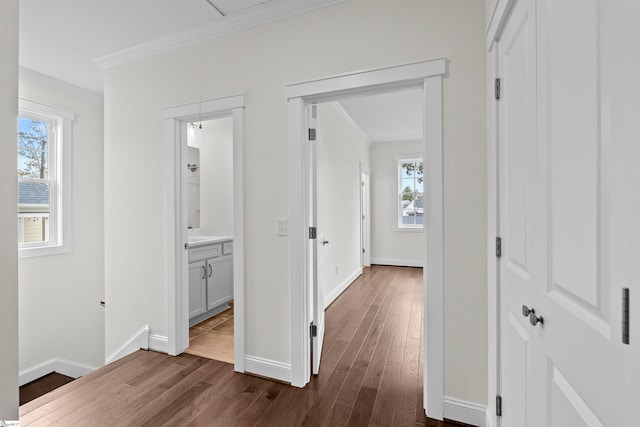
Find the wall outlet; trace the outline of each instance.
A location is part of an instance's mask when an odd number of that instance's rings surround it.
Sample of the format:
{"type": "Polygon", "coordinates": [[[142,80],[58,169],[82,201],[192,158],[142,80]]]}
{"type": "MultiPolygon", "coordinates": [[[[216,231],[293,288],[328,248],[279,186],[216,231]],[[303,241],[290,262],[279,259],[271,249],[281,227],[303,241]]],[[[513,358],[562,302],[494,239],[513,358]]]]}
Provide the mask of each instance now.
{"type": "Polygon", "coordinates": [[[288,234],[288,220],[284,218],[280,218],[276,219],[276,235],[279,236],[287,236],[288,234]]]}

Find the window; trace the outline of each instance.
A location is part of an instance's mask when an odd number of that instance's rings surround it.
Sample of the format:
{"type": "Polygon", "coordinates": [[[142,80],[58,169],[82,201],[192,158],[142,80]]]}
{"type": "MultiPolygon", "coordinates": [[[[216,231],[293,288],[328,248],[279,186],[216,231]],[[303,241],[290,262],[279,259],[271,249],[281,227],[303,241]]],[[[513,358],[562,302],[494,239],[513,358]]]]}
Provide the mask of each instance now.
{"type": "Polygon", "coordinates": [[[17,147],[18,199],[18,231],[19,257],[28,257],[45,255],[70,251],[70,235],[71,143],[72,125],[75,114],[35,102],[19,99],[19,110],[17,147]]]}
{"type": "Polygon", "coordinates": [[[423,179],[423,159],[419,156],[396,157],[396,163],[398,179],[398,186],[397,225],[398,229],[409,230],[422,230],[424,222],[423,191],[424,186],[423,179]]]}

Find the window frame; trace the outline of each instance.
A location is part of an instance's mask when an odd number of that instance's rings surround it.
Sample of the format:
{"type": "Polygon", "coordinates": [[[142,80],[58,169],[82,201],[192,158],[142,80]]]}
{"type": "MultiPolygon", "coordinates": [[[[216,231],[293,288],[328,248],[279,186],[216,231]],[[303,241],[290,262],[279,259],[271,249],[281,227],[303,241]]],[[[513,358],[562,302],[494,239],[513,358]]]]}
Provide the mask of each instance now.
{"type": "MultiPolygon", "coordinates": [[[[396,231],[403,232],[423,232],[424,228],[424,224],[402,224],[402,197],[404,193],[402,183],[402,164],[409,163],[414,163],[421,162],[424,166],[424,159],[422,154],[418,153],[411,153],[413,154],[394,155],[394,167],[396,179],[395,194],[394,193],[395,205],[395,216],[394,214],[396,231]]],[[[424,201],[424,189],[422,193],[424,201]]]]}
{"type": "MultiPolygon", "coordinates": [[[[39,182],[48,181],[50,194],[49,215],[49,240],[45,242],[18,243],[18,258],[26,258],[65,253],[71,252],[71,226],[72,206],[71,202],[72,158],[72,146],[73,124],[75,117],[74,113],[66,110],[21,98],[19,98],[19,117],[49,122],[49,130],[48,177],[45,181],[37,178],[19,178],[16,170],[17,183],[22,182],[39,182]]],[[[32,214],[21,215],[17,206],[17,221],[32,214]]],[[[16,146],[18,141],[16,133],[16,146]]]]}

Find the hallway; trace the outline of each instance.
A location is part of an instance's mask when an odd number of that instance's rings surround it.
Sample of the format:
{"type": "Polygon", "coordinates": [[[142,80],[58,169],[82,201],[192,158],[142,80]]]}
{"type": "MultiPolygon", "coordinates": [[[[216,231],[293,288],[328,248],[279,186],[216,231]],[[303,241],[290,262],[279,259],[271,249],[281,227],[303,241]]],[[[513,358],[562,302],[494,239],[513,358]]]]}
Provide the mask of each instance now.
{"type": "Polygon", "coordinates": [[[189,426],[298,425],[411,425],[459,425],[426,420],[422,408],[422,270],[415,268],[373,266],[365,271],[326,311],[327,329],[320,373],[304,390],[253,376],[234,373],[231,365],[186,354],[176,357],[148,351],[139,351],[20,407],[21,426],[59,425],[134,426],[185,425],[189,426]]]}

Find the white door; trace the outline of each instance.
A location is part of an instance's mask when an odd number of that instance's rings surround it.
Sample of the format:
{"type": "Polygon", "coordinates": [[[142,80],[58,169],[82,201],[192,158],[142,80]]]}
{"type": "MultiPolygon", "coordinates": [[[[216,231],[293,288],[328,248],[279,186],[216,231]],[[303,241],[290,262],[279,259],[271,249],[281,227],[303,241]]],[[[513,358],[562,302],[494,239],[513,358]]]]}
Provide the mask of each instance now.
{"type": "Polygon", "coordinates": [[[540,335],[541,327],[531,325],[528,317],[523,316],[523,305],[530,309],[539,310],[538,290],[543,280],[539,255],[542,243],[536,231],[536,214],[530,213],[536,206],[536,82],[535,3],[531,0],[519,0],[502,35],[498,48],[499,67],[501,79],[499,110],[499,171],[500,229],[502,253],[500,261],[500,333],[502,370],[501,374],[500,393],[504,399],[502,415],[503,426],[523,427],[528,426],[544,426],[544,414],[540,412],[542,394],[530,393],[531,389],[542,390],[538,380],[543,370],[540,365],[542,347],[540,335]]]}
{"type": "Polygon", "coordinates": [[[500,232],[503,238],[503,256],[500,260],[500,297],[502,426],[637,426],[637,405],[640,400],[640,353],[633,332],[640,310],[633,303],[638,293],[638,236],[638,169],[640,136],[638,129],[638,59],[635,31],[639,8],[626,1],[568,0],[518,0],[506,25],[498,47],[501,98],[499,102],[500,210],[500,232]],[[629,344],[623,343],[622,288],[630,288],[631,335],[629,344]],[[522,305],[536,312],[523,317],[522,305]]]}
{"type": "Polygon", "coordinates": [[[318,261],[319,245],[323,244],[317,239],[318,221],[317,215],[318,207],[318,158],[317,153],[318,149],[317,126],[317,106],[313,104],[306,107],[307,126],[310,130],[308,134],[308,138],[310,158],[309,181],[310,206],[309,213],[309,225],[315,230],[316,236],[310,236],[309,242],[310,266],[309,279],[311,286],[311,334],[312,374],[318,374],[319,372],[324,332],[324,298],[323,291],[318,274],[319,268],[318,261]]]}
{"type": "Polygon", "coordinates": [[[371,265],[370,258],[370,174],[367,168],[367,170],[361,173],[361,252],[362,250],[361,259],[362,267],[368,267],[371,265]]]}

